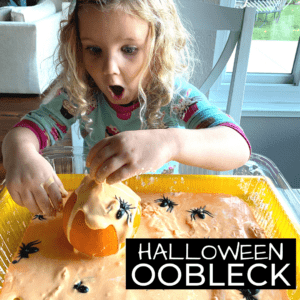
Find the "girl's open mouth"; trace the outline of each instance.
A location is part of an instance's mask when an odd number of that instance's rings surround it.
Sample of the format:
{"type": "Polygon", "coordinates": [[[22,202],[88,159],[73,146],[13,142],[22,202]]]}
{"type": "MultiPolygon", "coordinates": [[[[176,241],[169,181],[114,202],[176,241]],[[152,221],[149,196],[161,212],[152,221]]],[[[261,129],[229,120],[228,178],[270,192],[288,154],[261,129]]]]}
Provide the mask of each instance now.
{"type": "Polygon", "coordinates": [[[112,85],[114,86],[109,86],[109,91],[112,97],[116,100],[121,100],[124,94],[124,88],[122,86],[116,85],[112,85]]]}

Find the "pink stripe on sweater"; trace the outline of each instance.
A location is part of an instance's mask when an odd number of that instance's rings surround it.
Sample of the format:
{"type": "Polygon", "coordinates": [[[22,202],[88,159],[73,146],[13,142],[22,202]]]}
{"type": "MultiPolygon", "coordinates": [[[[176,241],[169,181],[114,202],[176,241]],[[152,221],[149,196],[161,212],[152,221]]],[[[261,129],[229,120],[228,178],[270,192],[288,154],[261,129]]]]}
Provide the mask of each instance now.
{"type": "Polygon", "coordinates": [[[63,133],[67,133],[67,126],[64,126],[58,123],[56,123],[56,125],[63,133]]]}
{"type": "Polygon", "coordinates": [[[122,120],[126,120],[130,119],[132,112],[140,106],[140,103],[138,102],[128,106],[124,106],[111,103],[108,104],[116,111],[117,115],[118,118],[122,120]]]}
{"type": "Polygon", "coordinates": [[[242,129],[238,126],[232,123],[226,122],[228,123],[222,123],[218,125],[220,126],[224,126],[229,127],[235,130],[243,136],[243,137],[246,141],[248,145],[250,150],[250,155],[252,150],[251,147],[251,145],[245,134],[242,129]]]}
{"type": "Polygon", "coordinates": [[[188,108],[185,114],[184,115],[183,121],[186,122],[190,121],[189,120],[195,113],[196,112],[198,111],[198,107],[196,103],[195,103],[190,106],[188,108]]]}
{"type": "Polygon", "coordinates": [[[40,150],[44,149],[47,145],[48,139],[46,133],[45,135],[45,131],[41,130],[35,123],[29,120],[23,120],[14,125],[14,129],[16,127],[22,127],[30,129],[36,136],[39,142],[40,150]]]}

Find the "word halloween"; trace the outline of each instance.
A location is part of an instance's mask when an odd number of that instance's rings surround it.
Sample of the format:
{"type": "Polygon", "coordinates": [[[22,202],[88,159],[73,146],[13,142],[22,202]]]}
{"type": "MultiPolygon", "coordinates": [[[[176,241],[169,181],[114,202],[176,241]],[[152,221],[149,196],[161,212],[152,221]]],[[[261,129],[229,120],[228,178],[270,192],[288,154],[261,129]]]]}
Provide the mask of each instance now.
{"type": "Polygon", "coordinates": [[[291,239],[126,239],[126,289],[247,289],[296,289],[296,239],[291,239]]]}

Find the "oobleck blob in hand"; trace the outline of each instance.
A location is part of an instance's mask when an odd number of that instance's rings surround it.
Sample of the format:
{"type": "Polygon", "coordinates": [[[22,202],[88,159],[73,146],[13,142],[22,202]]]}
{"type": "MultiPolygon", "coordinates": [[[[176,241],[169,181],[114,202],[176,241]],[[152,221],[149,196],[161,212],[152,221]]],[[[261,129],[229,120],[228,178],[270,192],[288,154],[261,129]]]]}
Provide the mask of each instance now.
{"type": "Polygon", "coordinates": [[[125,240],[134,236],[140,224],[141,212],[140,197],[136,194],[127,186],[121,182],[111,185],[105,182],[100,184],[91,179],[89,175],[83,179],[78,189],[71,194],[64,207],[63,212],[63,227],[68,240],[76,250],[91,256],[108,256],[116,253],[125,246],[125,240]]]}

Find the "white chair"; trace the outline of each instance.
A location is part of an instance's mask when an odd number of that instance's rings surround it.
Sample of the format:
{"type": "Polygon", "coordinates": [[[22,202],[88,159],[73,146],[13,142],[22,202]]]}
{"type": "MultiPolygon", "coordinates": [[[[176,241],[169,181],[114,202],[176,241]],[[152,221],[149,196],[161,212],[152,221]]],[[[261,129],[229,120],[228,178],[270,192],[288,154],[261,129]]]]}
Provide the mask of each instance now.
{"type": "MultiPolygon", "coordinates": [[[[247,7],[243,9],[225,7],[211,4],[203,3],[197,0],[186,0],[181,2],[180,11],[184,17],[189,19],[194,30],[208,30],[212,31],[225,30],[230,31],[229,37],[222,53],[219,59],[206,79],[199,90],[206,95],[226,66],[236,46],[236,50],[231,82],[227,106],[226,113],[232,116],[237,123],[240,123],[241,113],[243,101],[249,56],[255,17],[255,8],[251,8],[247,7]]],[[[211,49],[206,50],[211,52],[211,49]]]]}
{"type": "Polygon", "coordinates": [[[42,94],[57,76],[53,55],[58,43],[58,34],[62,17],[62,0],[41,0],[37,5],[25,7],[0,7],[0,93],[37,94],[42,94]]]}
{"type": "MultiPolygon", "coordinates": [[[[241,9],[225,7],[201,2],[198,0],[185,0],[180,2],[180,12],[184,17],[190,21],[194,31],[201,30],[208,30],[212,31],[225,30],[230,31],[227,42],[219,58],[206,79],[198,89],[206,95],[223,71],[236,47],[234,63],[226,111],[239,125],[240,123],[245,87],[248,63],[255,18],[256,9],[248,7],[241,9]]],[[[199,168],[180,164],[179,168],[180,174],[232,174],[232,171],[224,172],[218,172],[206,170],[199,168]]],[[[206,50],[211,52],[211,49],[206,50]]]]}

